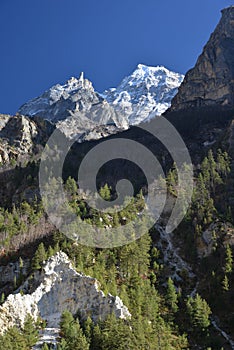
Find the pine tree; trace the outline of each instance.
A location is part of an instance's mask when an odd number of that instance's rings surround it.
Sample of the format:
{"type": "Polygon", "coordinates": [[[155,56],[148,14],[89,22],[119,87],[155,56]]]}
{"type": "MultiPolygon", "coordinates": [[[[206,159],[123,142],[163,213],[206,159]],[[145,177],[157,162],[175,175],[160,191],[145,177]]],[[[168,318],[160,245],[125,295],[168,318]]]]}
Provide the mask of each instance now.
{"type": "Polygon", "coordinates": [[[47,254],[47,258],[51,257],[55,254],[54,250],[50,245],[48,248],[47,254]]]}
{"type": "Polygon", "coordinates": [[[37,251],[36,251],[34,256],[32,260],[32,265],[31,265],[33,270],[36,270],[41,269],[42,263],[44,261],[47,259],[47,256],[43,242],[39,244],[37,251]]]}
{"type": "Polygon", "coordinates": [[[74,319],[72,315],[69,311],[65,310],[65,312],[64,310],[61,316],[60,327],[62,334],[62,336],[64,332],[65,334],[68,327],[69,329],[69,327],[74,321],[74,319]]]}
{"type": "Polygon", "coordinates": [[[83,330],[84,328],[84,334],[88,342],[91,343],[93,328],[94,327],[92,319],[89,317],[85,320],[83,330]]]}
{"type": "Polygon", "coordinates": [[[89,345],[81,328],[78,320],[75,320],[71,313],[68,311],[64,311],[61,317],[60,327],[61,329],[61,335],[63,336],[66,341],[68,346],[68,350],[87,350],[89,349],[89,345]]]}
{"type": "Polygon", "coordinates": [[[90,346],[90,350],[102,350],[102,337],[101,330],[99,324],[97,324],[96,326],[95,324],[93,331],[93,335],[92,340],[90,346]]]}
{"type": "Polygon", "coordinates": [[[211,179],[210,172],[209,164],[208,159],[206,156],[202,162],[201,167],[201,169],[202,175],[207,188],[211,187],[210,186],[211,179]]]}
{"type": "Polygon", "coordinates": [[[225,273],[228,274],[232,273],[233,267],[233,258],[232,251],[229,244],[226,246],[226,250],[225,267],[225,273]]]}
{"type": "Polygon", "coordinates": [[[28,350],[28,348],[26,345],[24,337],[16,326],[14,326],[8,330],[4,336],[4,340],[3,341],[4,347],[1,347],[1,349],[14,350],[28,350]],[[4,343],[5,341],[5,345],[4,343]]]}
{"type": "Polygon", "coordinates": [[[65,189],[72,197],[76,195],[78,190],[77,184],[75,180],[69,176],[67,180],[66,181],[65,185],[65,189]]]}
{"type": "Polygon", "coordinates": [[[41,349],[42,350],[50,350],[50,349],[47,343],[44,343],[41,349]]]}
{"type": "Polygon", "coordinates": [[[32,316],[28,315],[26,318],[23,329],[23,334],[25,341],[26,345],[29,349],[34,345],[35,345],[39,338],[39,334],[38,331],[35,326],[32,316]]]}
{"type": "Polygon", "coordinates": [[[217,157],[217,169],[220,175],[224,176],[222,177],[227,177],[228,173],[230,172],[230,159],[227,153],[228,152],[223,152],[219,149],[218,148],[217,157]]]}
{"type": "Polygon", "coordinates": [[[166,180],[169,192],[173,195],[176,195],[176,187],[178,183],[178,177],[177,172],[175,164],[172,169],[168,172],[166,180]]]}
{"type": "Polygon", "coordinates": [[[24,263],[23,259],[20,257],[19,260],[19,265],[20,269],[23,269],[24,263]]]}
{"type": "Polygon", "coordinates": [[[150,264],[150,257],[149,253],[152,241],[150,235],[147,233],[137,240],[137,244],[138,248],[137,252],[136,252],[138,256],[137,258],[138,262],[138,272],[141,274],[147,274],[148,269],[150,264]]]}
{"type": "Polygon", "coordinates": [[[1,295],[0,301],[0,305],[4,303],[5,299],[5,296],[4,291],[1,295]]]}
{"type": "Polygon", "coordinates": [[[168,281],[167,285],[167,289],[166,300],[167,304],[173,313],[177,312],[178,310],[178,298],[176,290],[173,282],[171,278],[169,278],[168,281]]]}
{"type": "Polygon", "coordinates": [[[103,188],[102,186],[99,191],[100,196],[105,200],[108,201],[110,201],[111,197],[111,187],[108,186],[108,184],[105,184],[103,188]]]}
{"type": "Polygon", "coordinates": [[[229,289],[229,280],[226,274],[225,274],[224,278],[222,282],[222,287],[225,292],[227,292],[229,289]]]}
{"type": "Polygon", "coordinates": [[[74,323],[74,324],[71,329],[71,335],[69,338],[69,346],[70,350],[89,350],[89,345],[83,332],[81,328],[78,320],[77,319],[74,323]]]}
{"type": "Polygon", "coordinates": [[[57,346],[57,350],[69,350],[69,346],[65,339],[63,337],[60,342],[57,346]]]}
{"type": "Polygon", "coordinates": [[[190,319],[191,323],[194,327],[200,331],[204,331],[210,324],[210,319],[209,319],[211,312],[210,308],[206,301],[203,299],[201,297],[198,293],[195,298],[190,297],[187,301],[187,309],[190,319]]]}
{"type": "Polygon", "coordinates": [[[130,329],[129,326],[119,319],[117,319],[115,315],[111,314],[107,318],[102,324],[101,343],[101,349],[104,350],[120,350],[133,349],[132,344],[132,334],[130,329]]]}
{"type": "Polygon", "coordinates": [[[217,165],[214,158],[212,150],[210,149],[208,153],[208,159],[210,175],[210,186],[214,193],[215,189],[215,186],[222,183],[222,180],[217,170],[217,165]]]}

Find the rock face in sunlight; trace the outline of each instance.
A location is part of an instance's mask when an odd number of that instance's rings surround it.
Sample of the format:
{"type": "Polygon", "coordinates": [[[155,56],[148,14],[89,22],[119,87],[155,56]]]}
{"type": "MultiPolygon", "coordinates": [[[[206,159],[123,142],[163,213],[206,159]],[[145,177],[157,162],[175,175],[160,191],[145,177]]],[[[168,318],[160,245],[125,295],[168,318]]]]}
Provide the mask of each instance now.
{"type": "Polygon", "coordinates": [[[94,278],[76,272],[66,254],[62,252],[60,252],[48,260],[41,272],[36,272],[33,279],[30,278],[21,286],[16,294],[11,294],[0,308],[0,326],[1,332],[14,325],[23,325],[25,319],[28,313],[32,315],[35,320],[40,316],[47,321],[47,327],[55,328],[59,326],[61,314],[65,309],[76,315],[78,311],[84,319],[90,315],[94,321],[106,318],[108,314],[114,313],[119,318],[126,319],[131,317],[131,314],[118,296],[115,297],[110,294],[106,295],[100,290],[99,282],[94,278]]]}
{"type": "Polygon", "coordinates": [[[132,74],[124,78],[117,88],[110,89],[104,92],[103,95],[112,106],[126,116],[130,125],[136,125],[142,122],[148,121],[153,118],[162,114],[170,107],[172,98],[174,97],[178,90],[178,89],[184,78],[183,74],[176,73],[169,70],[163,66],[151,67],[141,64],[139,64],[132,74]]]}
{"type": "Polygon", "coordinates": [[[63,85],[57,84],[46,91],[40,96],[26,103],[19,109],[19,113],[28,116],[39,116],[50,121],[54,124],[70,138],[74,137],[79,138],[84,133],[101,125],[106,125],[111,127],[115,126],[116,129],[124,129],[128,128],[128,123],[125,118],[112,107],[108,103],[101,95],[94,91],[92,84],[89,80],[85,79],[84,78],[83,72],[78,79],[73,77],[63,85]]]}
{"type": "Polygon", "coordinates": [[[200,55],[194,68],[188,71],[183,82],[179,88],[178,93],[172,101],[171,111],[185,110],[191,108],[207,107],[217,105],[225,107],[234,107],[234,6],[229,7],[229,8],[222,10],[222,17],[220,21],[203,50],[202,54],[200,55]]]}
{"type": "Polygon", "coordinates": [[[123,130],[128,129],[130,125],[136,125],[142,122],[147,121],[167,110],[181,83],[184,77],[183,75],[172,72],[162,66],[154,67],[149,67],[140,63],[134,72],[123,80],[118,87],[107,90],[101,94],[95,91],[90,81],[84,78],[83,72],[79,78],[72,78],[63,85],[57,84],[46,91],[40,96],[31,100],[19,108],[19,114],[30,116],[38,116],[48,120],[54,124],[69,137],[78,139],[80,141],[98,139],[123,130]]]}
{"type": "Polygon", "coordinates": [[[0,164],[7,163],[12,160],[17,160],[20,158],[25,158],[31,153],[36,153],[37,148],[42,145],[47,139],[50,134],[54,128],[52,124],[41,119],[35,118],[30,118],[25,116],[19,115],[13,116],[0,114],[0,164]]]}

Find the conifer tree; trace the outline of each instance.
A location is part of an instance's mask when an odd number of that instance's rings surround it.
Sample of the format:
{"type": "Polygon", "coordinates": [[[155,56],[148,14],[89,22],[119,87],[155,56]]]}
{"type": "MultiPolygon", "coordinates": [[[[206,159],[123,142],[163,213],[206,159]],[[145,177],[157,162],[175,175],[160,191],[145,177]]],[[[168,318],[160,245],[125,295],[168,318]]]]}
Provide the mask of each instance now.
{"type": "Polygon", "coordinates": [[[93,331],[93,327],[94,327],[92,319],[89,317],[85,320],[83,330],[84,328],[84,334],[88,342],[91,343],[92,335],[93,331]]]}
{"type": "Polygon", "coordinates": [[[69,176],[67,180],[66,181],[65,185],[65,189],[72,197],[76,195],[78,190],[77,184],[75,180],[69,176]]]}
{"type": "Polygon", "coordinates": [[[0,301],[0,305],[4,303],[5,299],[5,296],[4,291],[1,295],[0,301]]]}
{"type": "Polygon", "coordinates": [[[64,337],[66,341],[68,346],[67,350],[87,350],[89,349],[89,345],[85,337],[81,328],[78,320],[75,320],[71,313],[68,311],[64,311],[61,317],[60,327],[62,336],[64,337]]]}
{"type": "Polygon", "coordinates": [[[47,256],[43,242],[39,244],[37,251],[36,251],[34,256],[32,260],[32,268],[33,270],[37,270],[41,268],[41,263],[47,259],[47,256]]]}
{"type": "Polygon", "coordinates": [[[170,278],[169,277],[167,284],[167,289],[166,300],[167,304],[173,313],[174,313],[178,311],[178,296],[172,279],[170,278]]]}
{"type": "Polygon", "coordinates": [[[68,350],[69,348],[69,347],[66,340],[65,340],[63,337],[57,346],[57,350],[68,350]]]}
{"type": "Polygon", "coordinates": [[[206,301],[204,299],[203,300],[199,294],[196,294],[195,298],[190,297],[187,301],[187,309],[190,319],[191,323],[194,327],[200,331],[204,331],[210,324],[210,319],[209,319],[211,312],[210,308],[206,301]]]}
{"type": "Polygon", "coordinates": [[[222,180],[217,170],[217,165],[214,158],[212,150],[210,149],[208,153],[208,160],[210,175],[210,186],[214,193],[215,189],[215,185],[223,183],[222,182],[222,180]]]}
{"type": "Polygon", "coordinates": [[[176,195],[176,186],[178,182],[178,177],[177,172],[175,164],[172,169],[171,168],[169,172],[168,172],[166,180],[169,191],[172,195],[176,195]]]}
{"type": "Polygon", "coordinates": [[[228,173],[230,172],[230,159],[226,151],[222,152],[219,148],[218,150],[217,155],[217,169],[220,175],[224,176],[222,177],[227,177],[228,173]]]}
{"type": "Polygon", "coordinates": [[[231,248],[229,244],[226,246],[226,250],[225,265],[225,273],[228,274],[232,273],[233,269],[233,256],[231,248]]]}
{"type": "Polygon", "coordinates": [[[229,280],[226,274],[225,274],[224,278],[222,282],[222,287],[225,292],[227,292],[229,289],[229,280]]]}
{"type": "Polygon", "coordinates": [[[131,338],[132,338],[131,330],[130,330],[128,325],[126,324],[121,320],[117,319],[115,315],[111,313],[103,323],[102,325],[101,342],[101,349],[104,350],[124,350],[133,348],[131,344],[132,342],[131,338]]]}
{"type": "Polygon", "coordinates": [[[44,343],[41,349],[42,350],[50,350],[48,345],[46,344],[48,343],[44,343]]]}
{"type": "Polygon", "coordinates": [[[27,316],[24,325],[23,330],[23,334],[25,341],[26,346],[30,349],[33,345],[35,345],[38,340],[39,336],[38,330],[36,329],[32,316],[28,315],[27,316]]]}
{"type": "Polygon", "coordinates": [[[47,258],[52,257],[55,253],[54,249],[50,246],[48,248],[47,254],[47,258]]]}
{"type": "Polygon", "coordinates": [[[24,263],[23,259],[20,257],[19,260],[19,265],[20,269],[23,269],[24,263]]]}
{"type": "MultiPolygon", "coordinates": [[[[24,337],[16,326],[14,326],[7,331],[2,340],[3,345],[1,345],[0,346],[1,349],[14,350],[29,350],[26,345],[24,337]]],[[[1,344],[1,340],[0,343],[1,344]]]]}
{"type": "Polygon", "coordinates": [[[93,331],[93,335],[92,340],[90,346],[90,350],[102,350],[102,337],[101,330],[99,324],[96,324],[94,327],[93,331]]]}
{"type": "Polygon", "coordinates": [[[105,184],[104,186],[100,188],[99,193],[102,198],[107,201],[110,201],[111,197],[111,187],[108,186],[108,184],[105,184]]]}

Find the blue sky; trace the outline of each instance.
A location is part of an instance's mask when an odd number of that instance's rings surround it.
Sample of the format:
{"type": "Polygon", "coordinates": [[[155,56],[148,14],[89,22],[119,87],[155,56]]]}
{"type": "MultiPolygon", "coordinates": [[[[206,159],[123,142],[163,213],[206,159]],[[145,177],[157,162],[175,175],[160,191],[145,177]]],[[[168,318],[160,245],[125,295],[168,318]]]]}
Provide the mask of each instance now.
{"type": "Polygon", "coordinates": [[[38,95],[56,83],[63,83],[72,76],[78,76],[81,71],[92,81],[96,90],[101,92],[106,88],[115,86],[140,63],[151,65],[163,65],[172,70],[184,73],[195,64],[197,58],[220,18],[220,10],[232,4],[232,1],[218,0],[117,0],[0,0],[0,42],[1,46],[0,55],[0,113],[7,113],[14,114],[23,103],[38,95]]]}

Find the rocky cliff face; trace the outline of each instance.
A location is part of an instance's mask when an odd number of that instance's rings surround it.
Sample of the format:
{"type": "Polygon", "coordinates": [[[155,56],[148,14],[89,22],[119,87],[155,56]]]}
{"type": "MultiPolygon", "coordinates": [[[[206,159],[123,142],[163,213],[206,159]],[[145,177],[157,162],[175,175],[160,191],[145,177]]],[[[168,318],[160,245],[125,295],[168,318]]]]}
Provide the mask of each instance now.
{"type": "Polygon", "coordinates": [[[59,252],[44,265],[43,271],[36,273],[33,280],[29,278],[20,289],[21,293],[19,291],[15,294],[11,294],[0,308],[0,334],[13,325],[21,326],[24,322],[27,314],[31,314],[35,320],[40,316],[47,321],[47,327],[55,328],[59,326],[61,314],[65,309],[75,314],[79,311],[82,317],[88,317],[90,314],[94,321],[105,318],[108,314],[113,313],[120,318],[126,319],[132,316],[119,297],[115,297],[110,294],[106,295],[101,291],[98,281],[94,278],[80,274],[76,272],[66,254],[59,252]]]}
{"type": "Polygon", "coordinates": [[[43,145],[52,131],[54,127],[50,123],[43,120],[37,118],[33,119],[20,115],[13,116],[5,115],[0,115],[0,164],[8,163],[12,159],[16,160],[22,157],[27,157],[30,153],[35,151],[37,146],[43,145]]]}
{"type": "Polygon", "coordinates": [[[179,89],[177,94],[172,101],[171,111],[185,110],[191,108],[207,107],[216,105],[226,107],[234,107],[234,6],[222,10],[222,16],[220,21],[203,50],[202,54],[200,55],[194,68],[188,71],[182,84],[179,89]]]}

